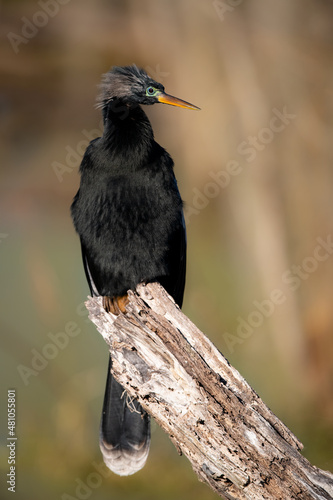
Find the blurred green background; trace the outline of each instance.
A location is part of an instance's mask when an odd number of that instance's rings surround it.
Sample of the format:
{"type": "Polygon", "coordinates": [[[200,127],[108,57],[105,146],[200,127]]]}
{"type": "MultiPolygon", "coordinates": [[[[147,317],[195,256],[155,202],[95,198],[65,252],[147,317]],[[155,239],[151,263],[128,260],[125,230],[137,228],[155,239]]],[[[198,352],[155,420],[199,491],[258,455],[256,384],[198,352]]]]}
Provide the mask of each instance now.
{"type": "MultiPolygon", "coordinates": [[[[333,3],[322,0],[246,0],[242,1],[164,0],[70,0],[12,1],[0,1],[1,31],[0,54],[1,200],[0,248],[1,268],[1,460],[2,478],[8,471],[6,408],[7,389],[17,389],[17,500],[42,498],[143,499],[216,499],[207,486],[198,482],[186,458],[179,456],[166,435],[154,423],[150,458],[142,472],[126,479],[106,474],[98,447],[99,422],[107,365],[107,347],[86,316],[83,304],[88,292],[81,261],[79,242],[71,223],[68,209],[79,184],[78,167],[87,142],[101,132],[101,115],[94,107],[99,77],[113,65],[137,64],[166,86],[166,91],[202,107],[201,113],[161,105],[146,108],[158,141],[173,155],[179,185],[186,207],[188,230],[188,273],[184,312],[205,332],[273,410],[305,444],[303,454],[318,467],[333,471],[333,256],[330,247],[333,234],[333,59],[333,3]],[[54,335],[66,331],[61,348],[55,345],[54,335]]],[[[1,498],[11,497],[3,480],[1,498]]]]}

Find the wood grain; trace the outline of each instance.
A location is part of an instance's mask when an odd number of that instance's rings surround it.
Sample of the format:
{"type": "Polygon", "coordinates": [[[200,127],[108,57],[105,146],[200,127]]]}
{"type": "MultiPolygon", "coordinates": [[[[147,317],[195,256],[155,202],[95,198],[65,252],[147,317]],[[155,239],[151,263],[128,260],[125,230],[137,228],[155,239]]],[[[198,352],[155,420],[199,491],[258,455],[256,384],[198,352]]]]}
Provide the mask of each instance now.
{"type": "Polygon", "coordinates": [[[89,298],[86,304],[91,319],[108,344],[112,358],[114,376],[124,387],[131,397],[138,399],[140,403],[169,435],[178,450],[187,456],[200,480],[205,482],[222,497],[231,499],[333,499],[333,475],[311,465],[299,452],[302,445],[289,429],[275,416],[245,380],[209,340],[181,311],[172,299],[157,282],[145,285],[139,285],[135,293],[130,291],[126,313],[116,316],[106,313],[102,306],[102,298],[89,298]]]}

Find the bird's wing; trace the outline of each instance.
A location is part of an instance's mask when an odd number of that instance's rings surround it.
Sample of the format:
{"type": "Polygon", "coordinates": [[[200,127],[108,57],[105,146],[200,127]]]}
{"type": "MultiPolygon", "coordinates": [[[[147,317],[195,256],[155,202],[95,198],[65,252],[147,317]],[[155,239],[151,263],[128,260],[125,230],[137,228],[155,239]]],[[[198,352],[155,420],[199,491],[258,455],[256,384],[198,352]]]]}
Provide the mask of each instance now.
{"type": "Polygon", "coordinates": [[[185,285],[186,265],[186,230],[183,212],[181,215],[181,223],[174,232],[169,243],[170,250],[169,251],[169,274],[166,276],[158,277],[157,281],[161,282],[160,283],[173,298],[180,308],[182,305],[185,285]]]}
{"type": "Polygon", "coordinates": [[[100,294],[99,293],[93,279],[88,263],[87,254],[83,243],[81,239],[81,247],[82,259],[85,273],[86,277],[90,290],[91,295],[93,296],[97,296],[100,294]]]}
{"type": "Polygon", "coordinates": [[[182,223],[179,232],[178,236],[179,242],[179,267],[177,279],[175,281],[175,287],[174,298],[177,304],[181,307],[182,305],[185,285],[186,267],[186,251],[187,243],[185,222],[184,218],[184,214],[182,212],[182,223]]]}

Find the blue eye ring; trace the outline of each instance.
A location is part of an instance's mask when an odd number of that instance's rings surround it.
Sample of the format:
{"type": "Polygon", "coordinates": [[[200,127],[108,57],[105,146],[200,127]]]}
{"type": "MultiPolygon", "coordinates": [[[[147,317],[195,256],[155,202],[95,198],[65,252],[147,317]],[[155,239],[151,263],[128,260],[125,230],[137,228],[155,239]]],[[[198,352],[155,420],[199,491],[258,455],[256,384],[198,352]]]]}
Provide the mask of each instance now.
{"type": "Polygon", "coordinates": [[[148,87],[147,87],[146,91],[146,95],[150,97],[155,96],[159,91],[159,90],[151,86],[150,86],[148,87]]]}

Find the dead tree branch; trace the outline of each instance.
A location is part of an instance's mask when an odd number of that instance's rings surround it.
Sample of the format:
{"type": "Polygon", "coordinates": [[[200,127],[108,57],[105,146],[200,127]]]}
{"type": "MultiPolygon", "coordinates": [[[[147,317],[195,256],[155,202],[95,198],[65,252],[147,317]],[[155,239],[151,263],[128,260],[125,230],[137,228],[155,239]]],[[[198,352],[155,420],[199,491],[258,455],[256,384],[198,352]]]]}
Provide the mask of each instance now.
{"type": "Polygon", "coordinates": [[[141,404],[170,436],[178,450],[186,455],[199,479],[209,484],[220,496],[230,499],[333,499],[333,475],[311,465],[299,452],[303,446],[287,427],[275,416],[238,372],[203,334],[180,310],[159,284],[138,285],[136,293],[130,292],[126,315],[114,316],[105,312],[100,298],[90,298],[86,304],[93,322],[108,344],[112,358],[114,375],[132,397],[137,398],[141,404]]]}

